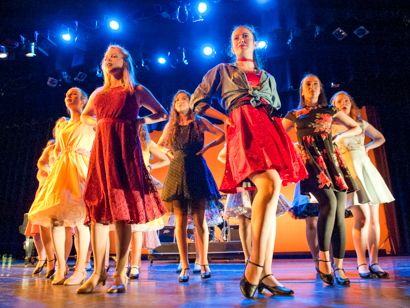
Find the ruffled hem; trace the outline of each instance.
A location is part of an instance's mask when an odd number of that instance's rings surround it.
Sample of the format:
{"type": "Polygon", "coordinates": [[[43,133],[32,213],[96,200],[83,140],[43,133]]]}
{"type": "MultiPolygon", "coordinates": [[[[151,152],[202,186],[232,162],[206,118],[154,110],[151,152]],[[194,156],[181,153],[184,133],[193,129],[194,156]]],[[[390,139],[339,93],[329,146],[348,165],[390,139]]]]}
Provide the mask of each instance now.
{"type": "Polygon", "coordinates": [[[305,219],[309,217],[318,217],[319,213],[319,208],[318,203],[305,203],[307,204],[297,205],[293,206],[289,211],[290,215],[295,219],[305,219]]]}
{"type": "Polygon", "coordinates": [[[65,227],[72,227],[79,226],[84,224],[84,220],[86,216],[86,211],[85,206],[78,204],[60,203],[55,205],[34,213],[29,214],[29,220],[32,222],[30,223],[48,227],[50,226],[51,220],[63,221],[65,227]]]}

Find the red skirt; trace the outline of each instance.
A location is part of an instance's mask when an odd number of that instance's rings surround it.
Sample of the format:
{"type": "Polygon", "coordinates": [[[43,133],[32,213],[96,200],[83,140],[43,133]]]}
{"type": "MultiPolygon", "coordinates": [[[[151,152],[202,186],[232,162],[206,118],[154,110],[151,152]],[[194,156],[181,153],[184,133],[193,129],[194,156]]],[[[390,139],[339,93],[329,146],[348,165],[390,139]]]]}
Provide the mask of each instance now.
{"type": "Polygon", "coordinates": [[[279,173],[283,186],[294,184],[308,177],[307,171],[301,159],[284,129],[280,118],[274,118],[272,121],[264,107],[254,107],[251,105],[244,105],[234,110],[229,116],[235,125],[235,127],[228,127],[227,138],[227,158],[224,177],[220,189],[223,193],[236,193],[238,188],[250,190],[255,189],[248,176],[254,172],[274,169],[279,173]]]}

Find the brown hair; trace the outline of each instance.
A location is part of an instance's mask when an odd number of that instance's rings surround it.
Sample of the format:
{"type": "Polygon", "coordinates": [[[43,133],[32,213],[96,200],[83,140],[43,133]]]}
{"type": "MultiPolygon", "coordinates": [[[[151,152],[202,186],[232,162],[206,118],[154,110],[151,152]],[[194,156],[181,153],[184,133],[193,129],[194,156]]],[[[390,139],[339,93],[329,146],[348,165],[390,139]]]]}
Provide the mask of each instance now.
{"type": "MultiPolygon", "coordinates": [[[[243,25],[238,25],[233,28],[231,32],[230,39],[230,43],[227,51],[232,63],[234,63],[237,61],[236,56],[232,51],[232,45],[233,47],[232,40],[232,36],[235,30],[236,30],[241,27],[247,28],[251,32],[253,36],[254,42],[257,42],[259,39],[258,34],[254,26],[253,26],[245,24],[243,25]]],[[[253,52],[253,63],[255,68],[258,69],[263,69],[264,67],[257,51],[257,47],[253,52]]]]}
{"type": "Polygon", "coordinates": [[[330,100],[330,103],[335,106],[336,102],[336,98],[338,95],[345,94],[349,99],[351,103],[351,109],[349,115],[352,119],[356,121],[356,122],[360,120],[360,111],[351,95],[344,91],[340,91],[336,93],[335,93],[330,100]]]}
{"type": "MultiPolygon", "coordinates": [[[[135,85],[137,85],[137,82],[135,78],[133,61],[131,56],[129,52],[124,48],[119,45],[115,45],[111,44],[113,45],[109,45],[105,53],[106,56],[109,50],[114,49],[123,56],[124,63],[123,70],[123,75],[121,80],[121,84],[124,88],[124,91],[129,92],[127,93],[133,94],[135,85]]],[[[109,75],[104,64],[105,64],[105,56],[104,57],[101,64],[104,78],[104,82],[103,91],[105,92],[109,91],[111,84],[111,80],[109,75]]]]}
{"type": "MultiPolygon", "coordinates": [[[[177,96],[181,93],[184,93],[188,95],[189,99],[191,99],[191,94],[188,92],[184,90],[178,90],[174,96],[173,96],[171,109],[170,112],[169,124],[165,139],[165,145],[169,145],[175,141],[175,132],[180,120],[179,113],[175,108],[175,104],[177,96]]],[[[194,113],[192,109],[189,109],[188,113],[188,117],[192,120],[196,122],[199,120],[199,117],[194,113]]]]}
{"type": "Polygon", "coordinates": [[[325,107],[329,105],[329,104],[326,97],[322,82],[320,80],[317,75],[311,74],[306,74],[301,81],[299,90],[300,98],[299,108],[305,107],[305,102],[304,97],[302,94],[302,89],[303,83],[308,77],[312,76],[317,77],[320,83],[320,94],[318,98],[318,106],[323,107],[325,107]]]}

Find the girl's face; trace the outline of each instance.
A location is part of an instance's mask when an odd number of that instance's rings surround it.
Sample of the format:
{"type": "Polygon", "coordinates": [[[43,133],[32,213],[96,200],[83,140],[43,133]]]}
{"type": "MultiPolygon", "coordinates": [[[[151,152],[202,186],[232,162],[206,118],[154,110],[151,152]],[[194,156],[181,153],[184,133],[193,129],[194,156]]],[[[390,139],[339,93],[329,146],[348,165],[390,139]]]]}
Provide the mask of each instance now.
{"type": "Polygon", "coordinates": [[[122,71],[124,64],[124,60],[122,54],[114,48],[110,48],[106,53],[104,59],[104,64],[105,68],[108,73],[108,74],[112,75],[119,71],[122,71]]]}
{"type": "Polygon", "coordinates": [[[352,104],[350,99],[348,95],[342,93],[342,94],[337,95],[337,96],[334,101],[335,106],[344,112],[348,115],[349,115],[351,110],[352,104]]]}
{"type": "Polygon", "coordinates": [[[78,110],[81,112],[82,109],[85,104],[85,103],[82,99],[81,90],[77,88],[71,88],[71,89],[67,91],[66,95],[65,100],[66,107],[70,109],[71,110],[78,110]]]}
{"type": "Polygon", "coordinates": [[[316,100],[317,100],[320,95],[321,91],[321,83],[319,79],[315,76],[309,76],[303,81],[302,86],[302,96],[309,101],[316,100]]]}
{"type": "Polygon", "coordinates": [[[232,48],[232,52],[239,58],[253,59],[253,53],[257,46],[257,42],[254,39],[253,34],[251,30],[245,27],[239,27],[232,33],[231,42],[232,48]]]}
{"type": "Polygon", "coordinates": [[[182,92],[178,94],[175,99],[174,106],[175,110],[179,113],[185,114],[186,113],[189,111],[189,106],[190,98],[187,93],[182,92]]]}

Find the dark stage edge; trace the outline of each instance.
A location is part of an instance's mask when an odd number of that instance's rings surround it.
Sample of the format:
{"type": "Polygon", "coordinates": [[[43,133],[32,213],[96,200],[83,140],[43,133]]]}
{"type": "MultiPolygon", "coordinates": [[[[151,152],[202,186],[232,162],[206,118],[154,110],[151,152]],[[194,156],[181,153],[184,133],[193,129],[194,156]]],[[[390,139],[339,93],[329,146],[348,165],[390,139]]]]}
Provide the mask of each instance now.
{"type": "Polygon", "coordinates": [[[390,274],[390,279],[360,279],[356,269],[356,261],[353,257],[345,260],[346,273],[351,280],[351,287],[329,286],[322,283],[315,273],[313,262],[308,259],[289,260],[275,259],[273,264],[274,274],[285,286],[295,290],[295,296],[289,297],[257,295],[253,300],[244,298],[239,290],[239,281],[244,267],[243,263],[228,263],[220,262],[211,264],[212,278],[208,280],[201,280],[200,275],[191,273],[189,283],[179,283],[175,272],[177,264],[164,261],[156,261],[151,267],[148,261],[143,262],[140,279],[129,282],[127,294],[106,294],[107,290],[112,281],[114,273],[110,271],[106,287],[98,286],[91,295],[76,295],[76,287],[52,286],[51,281],[45,279],[45,269],[41,275],[31,276],[33,267],[24,267],[23,263],[4,264],[0,270],[0,307],[23,307],[27,308],[48,307],[157,307],[238,307],[242,306],[261,307],[381,307],[385,308],[410,307],[410,257],[382,257],[379,262],[390,274]]]}

